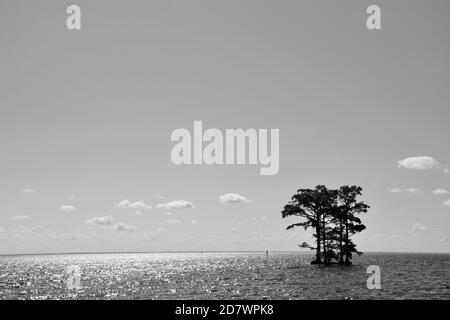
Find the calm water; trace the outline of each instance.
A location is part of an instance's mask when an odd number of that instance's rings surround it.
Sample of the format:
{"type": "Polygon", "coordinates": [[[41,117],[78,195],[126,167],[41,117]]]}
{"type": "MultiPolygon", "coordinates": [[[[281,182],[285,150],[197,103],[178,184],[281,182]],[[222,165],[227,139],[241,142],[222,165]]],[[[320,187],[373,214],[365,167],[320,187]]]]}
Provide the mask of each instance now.
{"type": "Polygon", "coordinates": [[[450,254],[366,254],[356,260],[354,265],[349,267],[335,266],[327,267],[310,265],[311,255],[299,253],[272,253],[267,257],[261,253],[167,253],[163,254],[150,253],[146,254],[87,254],[71,255],[5,256],[0,257],[0,299],[381,299],[450,299],[450,254]],[[365,269],[370,265],[378,265],[381,269],[381,290],[368,290],[366,284],[368,276],[365,269]],[[67,270],[72,265],[78,265],[81,271],[81,289],[68,289],[67,284],[68,275],[67,270]]]}

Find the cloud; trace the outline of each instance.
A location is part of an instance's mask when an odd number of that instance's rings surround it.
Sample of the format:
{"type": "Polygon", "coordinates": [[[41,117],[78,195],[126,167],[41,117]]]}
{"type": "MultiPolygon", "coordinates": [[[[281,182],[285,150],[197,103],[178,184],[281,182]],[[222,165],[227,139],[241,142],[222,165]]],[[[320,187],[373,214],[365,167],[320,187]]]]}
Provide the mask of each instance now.
{"type": "Polygon", "coordinates": [[[147,232],[149,233],[144,234],[143,239],[145,241],[156,241],[158,238],[156,233],[152,232],[147,232]]]}
{"type": "Polygon", "coordinates": [[[21,220],[30,219],[30,216],[28,215],[18,215],[10,217],[10,220],[14,220],[13,221],[17,220],[21,220]]]}
{"type": "Polygon", "coordinates": [[[447,235],[443,237],[442,240],[444,242],[449,242],[449,236],[447,235]]]}
{"type": "Polygon", "coordinates": [[[450,169],[446,168],[443,170],[444,173],[449,174],[450,173],[450,169]]]}
{"type": "Polygon", "coordinates": [[[171,224],[180,224],[182,223],[178,220],[172,219],[170,219],[166,221],[166,223],[171,224]]]}
{"type": "Polygon", "coordinates": [[[268,218],[265,216],[263,216],[259,219],[263,220],[267,220],[268,218]]]}
{"type": "Polygon", "coordinates": [[[143,240],[150,241],[154,241],[158,239],[158,235],[164,231],[166,230],[163,228],[159,228],[154,231],[144,234],[143,240]]]}
{"type": "Polygon", "coordinates": [[[74,211],[77,209],[73,206],[69,205],[62,205],[59,209],[59,211],[69,212],[74,211]]]}
{"type": "Polygon", "coordinates": [[[123,208],[121,209],[127,208],[127,206],[132,202],[128,200],[123,200],[117,203],[114,203],[114,207],[117,208],[123,208]]]}
{"type": "Polygon", "coordinates": [[[439,188],[436,189],[431,192],[436,195],[447,194],[449,193],[448,190],[439,188]]]}
{"type": "Polygon", "coordinates": [[[31,232],[36,233],[42,232],[43,228],[41,225],[36,225],[31,227],[30,228],[31,232]]]}
{"type": "Polygon", "coordinates": [[[198,224],[198,221],[196,220],[192,220],[191,223],[194,224],[198,224]]]}
{"type": "Polygon", "coordinates": [[[137,202],[130,203],[128,206],[129,208],[134,209],[146,209],[148,210],[152,208],[152,206],[147,204],[143,201],[135,201],[137,202]]]}
{"type": "Polygon", "coordinates": [[[119,202],[114,204],[115,209],[116,208],[125,209],[144,209],[148,210],[152,208],[152,206],[147,204],[143,201],[142,200],[138,201],[132,202],[128,200],[123,200],[119,202]]]}
{"type": "Polygon", "coordinates": [[[423,231],[428,229],[429,228],[425,226],[421,223],[417,223],[412,227],[412,231],[415,233],[419,233],[417,232],[423,231]]]}
{"type": "Polygon", "coordinates": [[[191,202],[183,200],[178,200],[170,202],[158,204],[157,207],[158,208],[162,208],[167,210],[180,209],[193,209],[195,208],[193,204],[191,202]]]}
{"type": "Polygon", "coordinates": [[[166,199],[166,197],[160,194],[156,194],[152,196],[156,199],[158,199],[162,200],[166,199]]]}
{"type": "Polygon", "coordinates": [[[121,231],[132,232],[136,230],[136,227],[129,225],[128,225],[124,223],[118,223],[112,228],[117,231],[121,231]]]}
{"type": "Polygon", "coordinates": [[[80,239],[80,236],[77,234],[74,233],[66,235],[68,236],[69,240],[74,241],[80,239]]]}
{"type": "Polygon", "coordinates": [[[39,233],[43,231],[43,227],[40,225],[36,225],[34,226],[21,226],[15,230],[13,231],[16,233],[39,233]]]}
{"type": "Polygon", "coordinates": [[[24,189],[22,190],[21,191],[21,192],[27,194],[33,193],[36,191],[32,189],[24,189]]]}
{"type": "MultiPolygon", "coordinates": [[[[408,188],[404,190],[405,192],[412,193],[418,193],[420,190],[419,189],[414,187],[409,187],[411,188],[408,188]]],[[[394,193],[400,193],[404,191],[401,189],[399,188],[394,188],[389,191],[389,192],[394,193]]]]}
{"type": "Polygon", "coordinates": [[[224,204],[227,203],[247,203],[251,201],[249,200],[245,197],[236,193],[229,193],[219,196],[219,198],[220,202],[224,204]]]}
{"type": "Polygon", "coordinates": [[[411,157],[398,161],[398,167],[400,167],[408,169],[416,169],[418,170],[431,169],[439,167],[439,162],[432,158],[433,157],[425,156],[419,156],[415,157],[411,157]]]}
{"type": "Polygon", "coordinates": [[[104,216],[94,217],[85,221],[87,222],[87,223],[95,225],[103,226],[107,226],[112,225],[113,221],[113,217],[111,215],[108,215],[104,216]]]}
{"type": "Polygon", "coordinates": [[[450,199],[447,200],[443,202],[444,207],[450,207],[450,199]]]}
{"type": "Polygon", "coordinates": [[[390,241],[393,241],[401,239],[401,237],[397,234],[375,234],[374,237],[378,239],[382,239],[390,241]]]}
{"type": "Polygon", "coordinates": [[[8,238],[18,241],[30,241],[34,242],[39,241],[48,241],[52,242],[64,240],[88,239],[92,239],[92,237],[85,235],[80,234],[76,232],[62,233],[49,230],[45,228],[40,225],[36,225],[32,226],[20,226],[12,231],[8,234],[8,238]]]}
{"type": "Polygon", "coordinates": [[[4,233],[5,231],[5,229],[1,227],[0,228],[0,233],[4,233]]]}

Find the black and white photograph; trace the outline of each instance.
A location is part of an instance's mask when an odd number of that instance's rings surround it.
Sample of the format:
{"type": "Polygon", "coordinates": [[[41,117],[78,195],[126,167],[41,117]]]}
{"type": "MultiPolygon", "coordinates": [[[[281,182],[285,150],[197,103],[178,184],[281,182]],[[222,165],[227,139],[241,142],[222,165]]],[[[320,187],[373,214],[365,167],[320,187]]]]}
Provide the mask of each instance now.
{"type": "Polygon", "coordinates": [[[247,315],[249,320],[278,314],[276,301],[337,300],[450,300],[450,0],[390,0],[305,0],[62,0],[0,0],[0,300],[115,300],[176,301],[166,313],[181,319],[247,315]]]}

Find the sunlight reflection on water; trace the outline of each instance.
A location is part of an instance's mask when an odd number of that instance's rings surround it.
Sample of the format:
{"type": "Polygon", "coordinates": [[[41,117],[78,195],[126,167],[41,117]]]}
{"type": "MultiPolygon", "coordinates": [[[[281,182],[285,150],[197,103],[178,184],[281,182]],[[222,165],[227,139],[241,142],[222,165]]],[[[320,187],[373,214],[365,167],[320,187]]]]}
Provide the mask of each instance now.
{"type": "Polygon", "coordinates": [[[299,253],[271,253],[268,258],[262,253],[142,253],[137,254],[94,254],[7,256],[0,257],[0,299],[381,299],[450,299],[450,254],[366,254],[356,260],[353,266],[326,266],[309,265],[312,255],[299,253]],[[368,290],[366,284],[367,278],[366,267],[373,264],[381,267],[381,290],[368,290]],[[71,265],[79,265],[81,273],[81,289],[68,289],[67,282],[68,276],[67,271],[71,265]]]}

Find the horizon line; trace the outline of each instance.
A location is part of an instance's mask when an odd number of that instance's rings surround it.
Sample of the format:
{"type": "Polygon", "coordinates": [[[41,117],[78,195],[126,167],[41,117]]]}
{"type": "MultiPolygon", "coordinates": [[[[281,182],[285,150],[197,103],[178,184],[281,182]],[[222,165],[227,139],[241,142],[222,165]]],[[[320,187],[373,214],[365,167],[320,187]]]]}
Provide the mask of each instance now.
{"type": "MultiPolygon", "coordinates": [[[[50,252],[28,253],[0,253],[0,257],[5,256],[49,255],[64,255],[99,254],[141,254],[164,253],[266,253],[266,250],[185,250],[175,251],[166,250],[164,251],[96,251],[74,252],[50,252]]],[[[373,253],[396,254],[450,254],[450,252],[431,252],[409,251],[366,251],[366,253],[373,253]]],[[[289,253],[302,253],[300,254],[310,253],[310,251],[290,250],[267,250],[268,252],[289,253]]]]}

